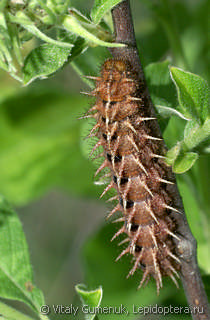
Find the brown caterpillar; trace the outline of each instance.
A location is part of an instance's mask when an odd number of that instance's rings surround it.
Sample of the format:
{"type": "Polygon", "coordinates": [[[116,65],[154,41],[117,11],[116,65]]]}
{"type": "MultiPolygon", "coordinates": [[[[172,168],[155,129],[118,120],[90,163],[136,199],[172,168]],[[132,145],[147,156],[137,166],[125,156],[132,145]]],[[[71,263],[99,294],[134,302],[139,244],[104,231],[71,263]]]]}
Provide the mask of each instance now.
{"type": "Polygon", "coordinates": [[[139,267],[144,271],[139,287],[151,276],[156,280],[157,292],[162,286],[162,276],[170,276],[178,287],[174,274],[179,277],[177,272],[180,268],[180,262],[175,253],[175,246],[174,239],[180,240],[176,233],[176,222],[172,213],[180,213],[177,209],[173,207],[173,197],[171,189],[171,185],[175,183],[175,179],[169,166],[164,161],[165,148],[161,137],[156,134],[156,118],[152,117],[150,112],[145,102],[145,88],[139,81],[129,62],[117,59],[109,59],[103,64],[100,77],[88,77],[96,80],[96,88],[90,94],[96,97],[96,104],[88,112],[88,117],[94,117],[97,122],[89,134],[96,135],[99,139],[93,149],[92,153],[101,145],[104,150],[103,155],[105,159],[103,163],[96,172],[96,175],[107,166],[111,170],[111,182],[102,194],[102,196],[111,188],[116,188],[117,196],[109,200],[118,199],[118,203],[108,216],[112,216],[116,211],[122,211],[123,217],[117,220],[125,222],[112,239],[124,233],[128,236],[123,242],[129,243],[126,249],[122,251],[117,260],[127,253],[134,255],[135,263],[128,276],[132,275],[139,267]]]}

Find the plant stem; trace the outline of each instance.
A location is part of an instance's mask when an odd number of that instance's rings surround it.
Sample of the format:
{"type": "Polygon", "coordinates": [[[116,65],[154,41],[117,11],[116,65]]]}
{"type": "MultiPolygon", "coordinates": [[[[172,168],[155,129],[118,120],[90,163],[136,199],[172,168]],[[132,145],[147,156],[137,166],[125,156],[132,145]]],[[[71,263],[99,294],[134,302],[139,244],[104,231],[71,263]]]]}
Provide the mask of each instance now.
{"type": "MultiPolygon", "coordinates": [[[[180,273],[181,279],[189,305],[190,307],[200,311],[192,313],[193,319],[198,320],[210,319],[210,312],[207,299],[197,262],[196,247],[197,249],[196,241],[191,232],[185,215],[182,201],[176,184],[171,186],[171,193],[173,197],[174,206],[184,214],[172,214],[177,224],[177,231],[181,240],[175,240],[177,251],[177,255],[179,256],[181,263],[181,268],[180,273]]],[[[134,30],[130,7],[129,0],[125,0],[113,8],[112,14],[115,32],[115,42],[119,43],[123,43],[127,45],[126,47],[111,48],[109,49],[114,58],[122,58],[128,60],[134,70],[138,75],[139,80],[144,88],[144,96],[145,106],[147,106],[151,116],[155,115],[154,107],[151,100],[146,83],[145,78],[139,57],[136,43],[134,30]]],[[[160,135],[160,129],[157,122],[153,130],[157,132],[158,136],[160,135]]],[[[163,141],[163,146],[165,149],[165,145],[163,141]]]]}

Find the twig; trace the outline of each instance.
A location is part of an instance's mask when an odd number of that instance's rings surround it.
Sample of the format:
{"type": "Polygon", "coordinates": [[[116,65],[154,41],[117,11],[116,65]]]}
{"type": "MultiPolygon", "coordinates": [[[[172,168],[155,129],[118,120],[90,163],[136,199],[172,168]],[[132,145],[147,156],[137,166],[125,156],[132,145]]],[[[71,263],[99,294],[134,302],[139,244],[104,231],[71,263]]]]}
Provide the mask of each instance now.
{"type": "MultiPolygon", "coordinates": [[[[190,308],[193,310],[192,315],[193,319],[198,320],[210,319],[210,312],[207,299],[197,262],[197,246],[196,241],[191,232],[185,215],[182,201],[176,184],[171,186],[171,192],[173,196],[173,201],[176,208],[184,214],[173,214],[177,224],[177,231],[181,237],[181,241],[174,240],[177,248],[177,254],[181,261],[181,267],[180,274],[182,283],[190,308]]],[[[154,107],[151,100],[146,83],[137,48],[132,18],[130,8],[129,0],[125,0],[113,8],[112,13],[113,20],[115,31],[115,42],[119,43],[123,43],[127,45],[126,47],[114,48],[109,49],[114,58],[122,58],[130,61],[133,68],[138,75],[140,81],[145,89],[144,94],[145,103],[153,117],[155,114],[154,107]]],[[[154,129],[160,137],[160,129],[158,124],[156,122],[156,126],[154,129]]],[[[169,175],[174,176],[174,175],[169,168],[169,175]]]]}

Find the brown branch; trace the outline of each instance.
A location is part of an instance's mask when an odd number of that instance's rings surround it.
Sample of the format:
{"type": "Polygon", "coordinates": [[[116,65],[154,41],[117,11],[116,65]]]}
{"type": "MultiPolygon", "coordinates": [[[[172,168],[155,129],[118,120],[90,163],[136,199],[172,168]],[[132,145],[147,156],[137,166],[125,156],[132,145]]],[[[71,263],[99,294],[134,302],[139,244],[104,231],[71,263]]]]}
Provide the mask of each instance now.
{"type": "MultiPolygon", "coordinates": [[[[171,192],[173,195],[173,199],[174,205],[184,214],[173,214],[175,220],[177,224],[177,231],[181,237],[181,241],[176,240],[177,254],[181,261],[181,267],[180,274],[183,287],[190,307],[196,311],[192,315],[194,320],[210,319],[210,312],[207,298],[202,281],[197,261],[197,248],[196,241],[191,232],[185,215],[182,201],[176,184],[171,186],[171,192]]],[[[131,65],[138,75],[140,81],[145,88],[144,98],[146,107],[147,105],[151,115],[155,115],[154,107],[149,94],[141,64],[139,58],[138,50],[136,44],[134,29],[130,8],[129,0],[125,0],[112,9],[112,14],[115,31],[115,42],[119,43],[123,43],[127,45],[126,47],[112,48],[110,50],[114,58],[122,58],[130,61],[131,65]]],[[[159,137],[160,134],[160,129],[157,123],[155,129],[159,137]]],[[[171,171],[168,175],[174,175],[171,171]]]]}

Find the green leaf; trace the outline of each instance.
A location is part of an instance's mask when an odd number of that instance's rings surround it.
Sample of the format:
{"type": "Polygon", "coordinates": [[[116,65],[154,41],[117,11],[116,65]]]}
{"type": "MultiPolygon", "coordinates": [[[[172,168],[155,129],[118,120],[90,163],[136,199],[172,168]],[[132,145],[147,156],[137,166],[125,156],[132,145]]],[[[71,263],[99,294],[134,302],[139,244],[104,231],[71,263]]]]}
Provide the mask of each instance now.
{"type": "Polygon", "coordinates": [[[186,72],[178,68],[171,67],[171,76],[177,88],[180,107],[182,111],[187,118],[195,119],[199,123],[203,123],[205,120],[209,112],[209,89],[206,81],[199,76],[192,73],[186,72]]]}
{"type": "Polygon", "coordinates": [[[51,44],[44,44],[36,48],[31,51],[25,60],[24,65],[22,69],[24,82],[24,85],[28,85],[31,82],[38,78],[45,78],[49,75],[55,72],[62,67],[67,60],[70,53],[70,49],[56,46],[51,44]]]}
{"type": "Polygon", "coordinates": [[[5,8],[7,4],[7,0],[2,0],[0,3],[0,10],[3,10],[5,8]]]}
{"type": "Polygon", "coordinates": [[[11,208],[7,201],[1,195],[0,200],[0,239],[5,240],[0,242],[0,250],[1,254],[0,265],[0,297],[7,299],[12,299],[22,301],[28,305],[39,315],[40,306],[44,304],[44,300],[42,292],[34,286],[33,278],[33,274],[29,258],[28,248],[20,221],[16,213],[11,208]]]}
{"type": "MultiPolygon", "coordinates": [[[[124,44],[120,44],[108,42],[102,40],[89,31],[84,26],[84,24],[82,25],[79,20],[77,20],[74,16],[70,15],[65,15],[62,23],[64,28],[69,31],[74,33],[86,39],[89,43],[93,43],[96,45],[108,47],[121,47],[125,46],[124,44]]],[[[89,26],[88,29],[90,28],[89,26]]]]}
{"type": "MultiPolygon", "coordinates": [[[[56,8],[56,4],[53,9],[51,6],[53,6],[53,2],[47,3],[47,6],[43,0],[37,0],[37,5],[39,5],[44,9],[47,14],[47,15],[43,17],[39,17],[43,22],[43,23],[51,25],[56,24],[57,20],[56,22],[57,18],[56,15],[54,11],[56,8]]],[[[30,7],[30,4],[29,5],[30,7]]]]}
{"type": "Polygon", "coordinates": [[[182,155],[182,154],[177,157],[173,165],[173,171],[178,174],[179,174],[183,173],[187,171],[193,166],[195,162],[198,158],[198,154],[193,152],[189,152],[182,155]]]}
{"type": "Polygon", "coordinates": [[[16,23],[20,25],[25,29],[27,30],[35,36],[48,43],[53,44],[60,47],[65,47],[70,48],[74,45],[72,44],[56,40],[49,37],[38,29],[33,21],[21,11],[17,11],[15,16],[9,14],[9,18],[12,23],[16,23]]]}
{"type": "Polygon", "coordinates": [[[83,23],[95,25],[91,23],[93,22],[89,19],[78,10],[75,8],[71,8],[69,11],[69,13],[73,16],[79,21],[83,23]]]}
{"type": "Polygon", "coordinates": [[[168,150],[166,158],[166,162],[170,165],[172,165],[178,156],[180,152],[181,148],[181,144],[179,141],[176,145],[169,150],[168,150]]]}
{"type": "Polygon", "coordinates": [[[8,29],[10,36],[14,53],[16,57],[17,61],[21,67],[22,65],[23,67],[23,59],[21,49],[21,43],[19,38],[18,29],[16,25],[14,24],[10,24],[8,25],[8,29]]]}
{"type": "Polygon", "coordinates": [[[1,320],[5,319],[14,320],[34,320],[30,317],[25,315],[24,314],[1,302],[0,303],[0,318],[1,320]],[[5,318],[2,317],[4,316],[5,318]]]}
{"type": "Polygon", "coordinates": [[[94,22],[94,23],[98,24],[106,13],[123,0],[95,0],[91,13],[91,16],[94,22]]]}
{"type": "Polygon", "coordinates": [[[156,109],[157,109],[161,117],[166,118],[170,118],[172,116],[176,116],[180,118],[188,121],[189,119],[187,118],[180,112],[175,109],[169,107],[158,105],[156,105],[156,109]]]}
{"type": "Polygon", "coordinates": [[[184,132],[184,141],[183,146],[186,150],[190,150],[194,148],[199,146],[202,143],[209,140],[210,138],[210,118],[207,117],[207,118],[203,125],[199,125],[196,121],[196,120],[189,121],[186,126],[184,132]]]}
{"type": "Polygon", "coordinates": [[[84,51],[85,52],[88,47],[86,42],[85,39],[81,38],[82,37],[77,37],[77,40],[76,40],[73,48],[72,49],[71,54],[68,59],[68,62],[72,62],[76,57],[81,55],[84,51]]]}
{"type": "Polygon", "coordinates": [[[6,60],[4,55],[0,50],[0,68],[4,70],[4,71],[8,71],[9,73],[9,67],[7,63],[4,61],[6,60]]]}
{"type": "Polygon", "coordinates": [[[7,25],[4,12],[0,12],[0,25],[6,30],[7,29],[7,25]]]}
{"type": "MultiPolygon", "coordinates": [[[[97,289],[91,291],[85,290],[85,289],[84,285],[78,284],[80,285],[75,286],[75,288],[81,299],[83,306],[86,305],[92,309],[92,308],[99,307],[101,303],[103,292],[102,287],[100,287],[97,289]]],[[[96,313],[92,314],[89,313],[85,315],[85,319],[88,320],[93,320],[95,317],[96,313]]]]}
{"type": "Polygon", "coordinates": [[[4,13],[0,12],[0,46],[1,60],[3,60],[1,64],[3,69],[9,72],[13,75],[15,75],[16,71],[17,71],[15,65],[13,64],[12,51],[12,43],[10,37],[9,31],[8,30],[6,21],[4,13]],[[5,68],[5,62],[8,67],[5,68]]]}

